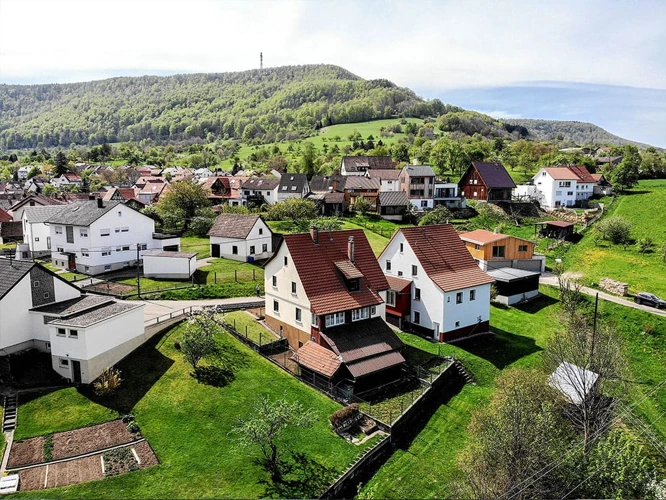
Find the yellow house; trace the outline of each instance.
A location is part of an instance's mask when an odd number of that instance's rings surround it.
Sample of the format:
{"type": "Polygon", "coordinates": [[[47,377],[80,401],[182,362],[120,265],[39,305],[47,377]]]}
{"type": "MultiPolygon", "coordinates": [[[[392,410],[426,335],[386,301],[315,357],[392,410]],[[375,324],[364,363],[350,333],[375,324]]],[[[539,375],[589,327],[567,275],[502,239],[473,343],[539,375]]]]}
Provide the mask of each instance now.
{"type": "Polygon", "coordinates": [[[470,253],[484,271],[508,267],[541,272],[545,271],[545,256],[535,253],[535,243],[525,239],[500,233],[480,229],[459,235],[470,253]]]}

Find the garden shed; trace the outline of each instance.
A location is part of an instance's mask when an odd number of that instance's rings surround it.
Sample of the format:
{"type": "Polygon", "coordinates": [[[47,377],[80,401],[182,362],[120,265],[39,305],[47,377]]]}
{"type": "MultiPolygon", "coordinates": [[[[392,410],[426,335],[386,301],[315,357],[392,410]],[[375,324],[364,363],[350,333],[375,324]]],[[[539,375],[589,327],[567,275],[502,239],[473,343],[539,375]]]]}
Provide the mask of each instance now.
{"type": "Polygon", "coordinates": [[[188,279],[192,276],[196,269],[197,265],[196,253],[155,250],[149,250],[142,253],[143,263],[143,273],[145,277],[151,278],[174,279],[188,279]]]}

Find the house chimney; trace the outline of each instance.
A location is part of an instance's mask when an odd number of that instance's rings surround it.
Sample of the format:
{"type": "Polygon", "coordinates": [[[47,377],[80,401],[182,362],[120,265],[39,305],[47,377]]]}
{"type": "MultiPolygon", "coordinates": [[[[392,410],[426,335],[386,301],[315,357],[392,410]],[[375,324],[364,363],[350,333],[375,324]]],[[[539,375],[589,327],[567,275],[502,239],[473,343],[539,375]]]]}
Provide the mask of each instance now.
{"type": "Polygon", "coordinates": [[[412,164],[415,166],[416,166],[420,163],[419,162],[417,158],[415,158],[412,160],[412,164]]]}
{"type": "Polygon", "coordinates": [[[98,197],[97,200],[97,207],[101,209],[102,208],[104,208],[103,201],[104,200],[100,197],[98,197]]]}
{"type": "Polygon", "coordinates": [[[318,245],[319,244],[318,237],[318,228],[314,225],[313,225],[310,230],[310,234],[313,241],[315,245],[318,245]]]}
{"type": "Polygon", "coordinates": [[[96,196],[92,194],[89,194],[88,198],[89,200],[93,200],[96,199],[96,196]]]}
{"type": "Polygon", "coordinates": [[[349,260],[353,263],[355,262],[355,248],[354,237],[350,236],[348,240],[348,256],[349,260]]]}
{"type": "Polygon", "coordinates": [[[494,234],[498,234],[498,228],[497,225],[494,229],[494,234]]]}

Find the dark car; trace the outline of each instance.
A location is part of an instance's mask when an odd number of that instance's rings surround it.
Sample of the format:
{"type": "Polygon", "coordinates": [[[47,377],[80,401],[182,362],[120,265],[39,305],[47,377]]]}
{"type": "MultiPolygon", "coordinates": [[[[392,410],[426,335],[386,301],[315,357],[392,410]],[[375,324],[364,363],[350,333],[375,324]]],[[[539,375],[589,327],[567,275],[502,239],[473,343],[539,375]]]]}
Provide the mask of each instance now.
{"type": "Polygon", "coordinates": [[[641,304],[648,305],[659,309],[666,308],[666,302],[653,294],[645,292],[637,293],[634,299],[636,303],[641,304]]]}

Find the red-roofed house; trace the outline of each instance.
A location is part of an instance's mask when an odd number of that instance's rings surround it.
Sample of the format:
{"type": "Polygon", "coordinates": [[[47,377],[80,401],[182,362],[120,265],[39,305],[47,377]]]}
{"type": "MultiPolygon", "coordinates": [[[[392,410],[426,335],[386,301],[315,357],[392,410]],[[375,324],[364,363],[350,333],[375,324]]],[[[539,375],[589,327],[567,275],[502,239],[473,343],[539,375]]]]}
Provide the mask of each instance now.
{"type": "Polygon", "coordinates": [[[64,185],[72,185],[80,187],[84,184],[80,175],[75,173],[65,172],[61,176],[53,178],[50,183],[58,187],[62,187],[64,185]]]}
{"type": "Polygon", "coordinates": [[[590,198],[594,193],[594,188],[598,181],[584,166],[560,166],[556,167],[542,167],[528,184],[516,187],[516,195],[522,198],[531,198],[537,200],[544,209],[553,209],[559,207],[572,207],[590,198]]]}
{"type": "Polygon", "coordinates": [[[288,339],[290,346],[297,351],[294,359],[306,373],[314,373],[328,381],[346,380],[355,391],[365,390],[384,383],[398,376],[405,361],[400,351],[402,343],[384,320],[385,308],[384,298],[389,285],[362,230],[332,231],[320,232],[314,229],[309,233],[287,234],[275,255],[265,266],[266,321],[277,332],[288,339]],[[336,368],[331,351],[340,363],[336,368]]]}
{"type": "MultiPolygon", "coordinates": [[[[425,333],[439,341],[446,341],[489,331],[490,287],[494,280],[479,267],[452,226],[448,224],[402,228],[395,233],[378,259],[387,277],[411,281],[410,322],[412,329],[425,333]]],[[[387,304],[398,304],[388,296],[387,304]]],[[[391,286],[393,291],[400,287],[399,283],[391,286]]],[[[405,310],[398,310],[404,320],[405,310]]]]}

